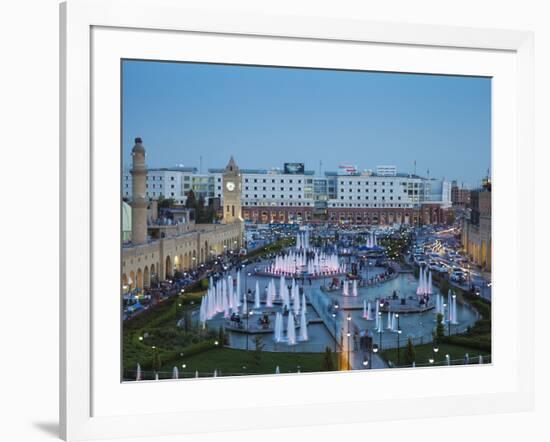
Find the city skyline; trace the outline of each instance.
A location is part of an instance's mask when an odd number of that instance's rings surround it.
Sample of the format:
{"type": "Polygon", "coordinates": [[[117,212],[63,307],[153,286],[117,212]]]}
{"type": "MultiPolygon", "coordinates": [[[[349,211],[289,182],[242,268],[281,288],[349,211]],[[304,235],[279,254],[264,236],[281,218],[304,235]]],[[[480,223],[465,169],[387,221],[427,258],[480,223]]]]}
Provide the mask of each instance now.
{"type": "Polygon", "coordinates": [[[123,65],[123,161],[127,168],[134,138],[141,136],[148,149],[148,166],[154,168],[183,166],[200,168],[204,174],[211,168],[221,168],[232,154],[244,169],[263,169],[282,168],[284,162],[299,162],[316,173],[328,171],[338,171],[341,164],[357,165],[358,172],[369,169],[375,171],[378,165],[395,165],[400,173],[415,173],[424,176],[456,181],[469,187],[476,187],[490,168],[491,122],[491,84],[489,78],[403,74],[185,63],[125,61],[123,65]]]}

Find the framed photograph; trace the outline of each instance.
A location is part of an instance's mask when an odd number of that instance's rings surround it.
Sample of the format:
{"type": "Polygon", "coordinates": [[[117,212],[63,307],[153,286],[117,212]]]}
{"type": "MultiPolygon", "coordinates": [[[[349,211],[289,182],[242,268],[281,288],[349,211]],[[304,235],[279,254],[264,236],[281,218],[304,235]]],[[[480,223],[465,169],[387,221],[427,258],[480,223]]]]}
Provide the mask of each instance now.
{"type": "Polygon", "coordinates": [[[532,35],[526,32],[387,23],[191,10],[168,0],[140,2],[72,0],[61,5],[61,400],[61,436],[67,440],[172,434],[526,410],[533,402],[533,196],[532,35]]]}

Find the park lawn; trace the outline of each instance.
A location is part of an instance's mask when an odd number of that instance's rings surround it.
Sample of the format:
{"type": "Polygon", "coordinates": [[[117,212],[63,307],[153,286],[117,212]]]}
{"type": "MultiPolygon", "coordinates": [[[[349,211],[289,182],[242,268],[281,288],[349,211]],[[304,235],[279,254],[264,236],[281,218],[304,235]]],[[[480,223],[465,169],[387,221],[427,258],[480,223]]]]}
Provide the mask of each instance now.
{"type": "MultiPolygon", "coordinates": [[[[173,366],[177,366],[180,372],[184,372],[186,376],[194,376],[195,371],[211,377],[215,369],[220,376],[245,373],[250,374],[274,374],[278,365],[281,373],[296,373],[299,365],[301,372],[312,372],[325,371],[323,361],[324,353],[276,352],[262,351],[259,367],[255,362],[253,349],[249,351],[225,348],[219,348],[205,351],[176,361],[171,364],[167,364],[160,369],[165,373],[172,373],[173,366]],[[184,369],[181,364],[187,365],[184,369]]],[[[336,366],[336,358],[333,354],[334,365],[336,366]]]]}
{"type": "MultiPolygon", "coordinates": [[[[442,365],[446,364],[445,357],[449,353],[451,361],[455,364],[463,360],[466,353],[468,353],[471,362],[476,361],[480,354],[484,357],[486,362],[488,362],[487,356],[491,356],[489,352],[479,350],[474,348],[442,343],[439,346],[439,350],[435,355],[435,365],[442,365]]],[[[425,365],[429,365],[429,359],[433,357],[433,345],[430,343],[415,346],[415,362],[417,366],[425,365]]],[[[397,349],[390,349],[381,352],[381,356],[386,362],[390,361],[396,365],[397,357],[397,349]]],[[[407,365],[405,361],[406,345],[400,348],[400,366],[407,365]]]]}

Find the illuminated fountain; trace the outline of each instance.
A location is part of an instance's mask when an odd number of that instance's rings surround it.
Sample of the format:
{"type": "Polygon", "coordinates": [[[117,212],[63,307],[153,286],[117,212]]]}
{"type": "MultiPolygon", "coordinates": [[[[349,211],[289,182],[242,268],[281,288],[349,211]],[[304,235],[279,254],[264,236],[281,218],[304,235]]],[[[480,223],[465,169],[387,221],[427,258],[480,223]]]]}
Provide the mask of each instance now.
{"type": "Polygon", "coordinates": [[[296,343],[296,335],[295,326],[294,315],[290,312],[288,316],[287,327],[287,341],[288,345],[295,345],[296,343]]]}
{"type": "Polygon", "coordinates": [[[281,313],[277,311],[276,315],[274,329],[274,339],[277,343],[282,341],[283,339],[283,317],[281,313]]]}

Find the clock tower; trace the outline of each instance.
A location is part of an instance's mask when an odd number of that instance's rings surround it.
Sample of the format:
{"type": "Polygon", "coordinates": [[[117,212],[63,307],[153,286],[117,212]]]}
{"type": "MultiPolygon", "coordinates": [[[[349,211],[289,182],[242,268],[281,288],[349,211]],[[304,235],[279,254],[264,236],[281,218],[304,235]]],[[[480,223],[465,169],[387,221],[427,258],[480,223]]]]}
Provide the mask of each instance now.
{"type": "Polygon", "coordinates": [[[240,170],[232,155],[225,169],[223,175],[223,222],[227,224],[236,222],[243,221],[241,210],[242,183],[240,170]]]}

